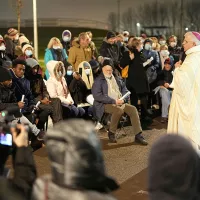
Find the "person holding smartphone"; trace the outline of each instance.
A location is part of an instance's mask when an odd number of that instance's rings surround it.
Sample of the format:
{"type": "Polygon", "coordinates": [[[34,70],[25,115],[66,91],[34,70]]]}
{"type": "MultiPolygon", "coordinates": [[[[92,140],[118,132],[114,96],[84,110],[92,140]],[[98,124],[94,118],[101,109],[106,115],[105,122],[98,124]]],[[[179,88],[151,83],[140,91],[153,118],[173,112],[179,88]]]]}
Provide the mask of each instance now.
{"type": "Polygon", "coordinates": [[[0,192],[0,199],[2,200],[6,199],[7,200],[18,199],[16,200],[26,199],[30,199],[33,184],[36,178],[36,169],[31,149],[28,146],[28,134],[25,128],[22,124],[19,124],[15,127],[10,128],[10,132],[1,129],[0,138],[0,186],[1,184],[0,192]],[[5,164],[9,155],[13,146],[13,159],[14,175],[13,179],[8,179],[5,176],[5,164]]]}

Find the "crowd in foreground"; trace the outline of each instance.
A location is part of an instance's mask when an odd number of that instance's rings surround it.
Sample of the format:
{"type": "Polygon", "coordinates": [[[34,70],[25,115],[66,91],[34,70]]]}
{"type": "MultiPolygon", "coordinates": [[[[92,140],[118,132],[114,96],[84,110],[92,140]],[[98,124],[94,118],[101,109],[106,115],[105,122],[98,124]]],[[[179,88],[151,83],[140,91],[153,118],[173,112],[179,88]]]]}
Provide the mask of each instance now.
{"type": "MultiPolygon", "coordinates": [[[[136,142],[142,145],[148,144],[142,134],[142,123],[152,117],[152,109],[161,106],[162,123],[168,123],[168,111],[174,86],[177,80],[173,81],[173,75],[184,61],[189,49],[198,45],[200,38],[197,33],[193,32],[186,34],[183,44],[184,49],[177,46],[177,36],[170,36],[167,42],[164,36],[149,38],[145,35],[138,37],[130,36],[126,30],[121,34],[109,31],[103,41],[99,51],[92,40],[92,32],[80,33],[78,37],[72,39],[71,31],[64,31],[62,35],[62,41],[55,37],[50,40],[44,56],[46,70],[44,74],[37,59],[34,55],[34,50],[29,41],[23,34],[19,34],[17,30],[10,28],[5,38],[0,37],[0,60],[1,64],[0,71],[0,111],[2,112],[12,107],[17,107],[19,111],[10,121],[14,144],[14,160],[15,176],[12,182],[2,180],[5,184],[5,188],[9,188],[27,198],[40,199],[66,199],[69,194],[69,199],[115,199],[108,193],[118,188],[117,183],[106,175],[100,145],[94,131],[94,126],[83,120],[89,120],[101,126],[105,118],[108,118],[109,124],[108,137],[110,143],[116,143],[116,132],[121,118],[128,116],[136,142]],[[31,152],[28,146],[27,130],[19,124],[29,124],[31,140],[45,141],[51,163],[52,174],[36,180],[36,171],[31,152]],[[51,117],[54,127],[45,133],[48,123],[49,116],[51,117]],[[33,192],[32,187],[35,181],[33,192]]],[[[152,150],[152,159],[150,155],[149,187],[150,197],[154,199],[172,195],[176,200],[186,196],[195,199],[199,197],[199,174],[197,169],[199,165],[199,157],[187,141],[181,137],[169,135],[159,141],[152,150]],[[164,170],[157,162],[163,162],[160,158],[160,152],[166,156],[164,160],[170,160],[172,155],[180,157],[177,162],[170,163],[164,170]],[[181,170],[173,171],[170,164],[174,164],[173,168],[177,169],[183,166],[187,179],[180,175],[181,170]],[[165,185],[162,180],[164,171],[168,174],[165,185]],[[182,156],[188,148],[186,158],[182,156]],[[155,179],[158,181],[152,181],[157,175],[162,177],[155,179]],[[192,162],[191,168],[187,165],[192,162]],[[169,153],[167,147],[170,143],[169,153]],[[177,182],[172,180],[181,180],[177,182]],[[181,141],[180,145],[177,141],[181,141]],[[169,185],[173,182],[173,186],[169,185]]],[[[2,151],[1,174],[4,174],[4,164],[11,149],[1,145],[2,151]]]]}

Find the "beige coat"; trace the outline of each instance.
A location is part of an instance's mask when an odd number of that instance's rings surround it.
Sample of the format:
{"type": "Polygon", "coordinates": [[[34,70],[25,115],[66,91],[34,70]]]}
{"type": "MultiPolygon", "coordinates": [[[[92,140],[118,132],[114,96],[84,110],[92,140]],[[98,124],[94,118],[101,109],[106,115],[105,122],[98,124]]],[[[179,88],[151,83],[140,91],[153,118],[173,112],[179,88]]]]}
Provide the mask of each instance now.
{"type": "Polygon", "coordinates": [[[88,61],[92,60],[92,53],[91,48],[87,47],[89,48],[82,48],[77,40],[75,40],[72,42],[72,46],[69,50],[69,54],[68,61],[73,67],[73,70],[76,71],[78,71],[78,66],[81,62],[86,61],[90,62],[88,61]]]}
{"type": "Polygon", "coordinates": [[[200,139],[200,46],[195,46],[186,52],[187,57],[181,67],[176,69],[174,73],[173,85],[174,89],[171,102],[169,116],[168,133],[173,133],[181,135],[187,138],[193,145],[195,149],[199,151],[200,139]]]}

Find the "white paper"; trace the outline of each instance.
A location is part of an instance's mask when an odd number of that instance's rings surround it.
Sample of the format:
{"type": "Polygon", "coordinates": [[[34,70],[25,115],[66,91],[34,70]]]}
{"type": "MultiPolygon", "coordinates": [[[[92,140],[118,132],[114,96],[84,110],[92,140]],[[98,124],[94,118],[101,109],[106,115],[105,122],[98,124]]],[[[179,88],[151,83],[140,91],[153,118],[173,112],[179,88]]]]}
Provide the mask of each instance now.
{"type": "Polygon", "coordinates": [[[129,91],[125,94],[125,95],[120,98],[119,100],[123,100],[132,93],[129,91]]]}

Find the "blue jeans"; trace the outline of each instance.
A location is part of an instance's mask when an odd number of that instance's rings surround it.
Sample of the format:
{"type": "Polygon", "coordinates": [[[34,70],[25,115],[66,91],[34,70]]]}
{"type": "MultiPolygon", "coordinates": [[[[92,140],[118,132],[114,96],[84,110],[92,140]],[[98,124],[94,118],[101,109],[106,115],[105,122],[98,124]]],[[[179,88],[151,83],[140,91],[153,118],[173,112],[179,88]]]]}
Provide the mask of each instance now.
{"type": "Polygon", "coordinates": [[[171,91],[167,89],[160,88],[159,92],[160,92],[161,99],[162,105],[162,116],[163,118],[167,118],[168,116],[168,110],[171,100],[172,91],[171,91]]]}
{"type": "Polygon", "coordinates": [[[77,107],[73,105],[70,105],[66,106],[62,106],[63,110],[63,117],[64,119],[73,118],[77,118],[81,117],[80,118],[84,116],[85,115],[85,111],[84,109],[80,107],[81,108],[77,108],[77,107]]]}

